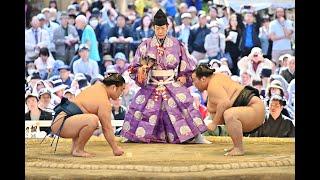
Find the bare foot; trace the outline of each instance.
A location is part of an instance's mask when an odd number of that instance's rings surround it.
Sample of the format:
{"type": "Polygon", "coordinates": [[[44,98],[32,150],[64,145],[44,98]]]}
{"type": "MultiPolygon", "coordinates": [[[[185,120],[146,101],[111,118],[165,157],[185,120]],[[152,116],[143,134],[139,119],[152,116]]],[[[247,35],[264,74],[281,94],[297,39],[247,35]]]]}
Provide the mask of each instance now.
{"type": "Polygon", "coordinates": [[[76,157],[94,157],[94,155],[84,151],[75,151],[77,150],[73,151],[72,155],[76,157]]]}
{"type": "Polygon", "coordinates": [[[224,149],[224,152],[229,152],[233,150],[234,148],[233,146],[232,148],[226,149],[224,149]]]}
{"type": "Polygon", "coordinates": [[[243,156],[244,155],[244,151],[239,148],[235,148],[235,146],[232,151],[231,149],[231,151],[224,154],[226,156],[243,156]]]}
{"type": "Polygon", "coordinates": [[[207,125],[208,130],[213,131],[216,129],[217,125],[214,123],[212,122],[207,125]]]}

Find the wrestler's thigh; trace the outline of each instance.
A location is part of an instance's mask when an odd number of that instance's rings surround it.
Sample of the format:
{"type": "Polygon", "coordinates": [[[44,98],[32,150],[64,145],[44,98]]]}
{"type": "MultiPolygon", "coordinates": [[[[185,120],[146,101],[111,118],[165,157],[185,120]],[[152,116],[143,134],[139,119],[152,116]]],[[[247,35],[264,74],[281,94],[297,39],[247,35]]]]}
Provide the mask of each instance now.
{"type": "Polygon", "coordinates": [[[78,137],[80,131],[83,127],[88,126],[92,126],[93,128],[97,128],[99,125],[99,119],[97,115],[93,114],[79,114],[77,115],[72,116],[68,118],[67,118],[65,122],[62,130],[60,134],[61,137],[67,138],[71,138],[78,137]]]}
{"type": "Polygon", "coordinates": [[[242,125],[243,132],[248,132],[253,130],[262,124],[264,120],[264,108],[260,103],[258,104],[253,104],[249,106],[233,107],[229,109],[226,110],[223,115],[227,126],[228,120],[233,120],[233,118],[235,118],[239,120],[242,124],[242,125]]]}

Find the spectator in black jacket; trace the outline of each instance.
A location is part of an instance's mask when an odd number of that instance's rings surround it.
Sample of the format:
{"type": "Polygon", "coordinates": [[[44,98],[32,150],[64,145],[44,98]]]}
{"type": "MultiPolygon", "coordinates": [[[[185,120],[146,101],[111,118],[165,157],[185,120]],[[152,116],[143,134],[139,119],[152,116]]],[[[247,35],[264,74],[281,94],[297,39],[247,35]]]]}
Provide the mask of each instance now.
{"type": "Polygon", "coordinates": [[[210,29],[208,28],[206,23],[207,23],[206,15],[205,13],[201,13],[200,15],[199,13],[199,22],[198,27],[194,28],[196,29],[191,30],[188,42],[188,49],[192,56],[194,56],[198,61],[205,58],[206,54],[206,51],[204,47],[204,43],[206,35],[210,33],[210,29]]]}
{"type": "Polygon", "coordinates": [[[282,114],[281,113],[283,108],[285,104],[285,101],[281,96],[275,95],[271,98],[269,106],[270,111],[267,115],[264,124],[261,126],[253,133],[249,136],[264,137],[295,137],[295,127],[292,120],[282,114]]]}
{"type": "Polygon", "coordinates": [[[258,36],[259,34],[259,28],[260,26],[256,23],[254,23],[254,14],[251,12],[247,12],[244,17],[244,27],[242,31],[242,37],[240,43],[240,47],[241,53],[242,51],[241,57],[248,56],[250,53],[252,48],[255,47],[261,47],[261,45],[260,40],[258,36]]]}
{"type": "Polygon", "coordinates": [[[295,56],[290,56],[288,60],[288,67],[287,69],[282,71],[281,74],[282,77],[289,83],[290,83],[292,79],[295,79],[295,56]]]}
{"type": "MultiPolygon", "coordinates": [[[[27,105],[28,109],[28,111],[29,112],[25,113],[25,120],[52,120],[52,113],[48,112],[43,110],[38,107],[38,102],[39,100],[37,94],[31,93],[30,94],[26,94],[25,101],[27,105]]],[[[44,128],[40,128],[40,131],[43,131],[47,129],[48,128],[42,127],[44,128]]]]}
{"type": "Polygon", "coordinates": [[[116,52],[123,52],[126,54],[127,60],[129,57],[129,42],[130,44],[133,40],[132,35],[130,28],[126,26],[126,16],[119,14],[116,19],[117,23],[115,27],[114,27],[110,30],[109,39],[109,43],[111,43],[111,48],[112,56],[114,56],[116,52]]]}

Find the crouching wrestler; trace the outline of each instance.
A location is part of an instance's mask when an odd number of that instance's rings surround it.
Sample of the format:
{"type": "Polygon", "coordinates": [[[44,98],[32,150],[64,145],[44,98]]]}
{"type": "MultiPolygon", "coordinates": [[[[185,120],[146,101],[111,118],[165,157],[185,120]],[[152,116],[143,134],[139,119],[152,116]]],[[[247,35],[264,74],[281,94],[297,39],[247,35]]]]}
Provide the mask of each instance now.
{"type": "Polygon", "coordinates": [[[84,157],[90,157],[95,155],[93,153],[89,153],[84,150],[85,145],[99,125],[99,121],[100,121],[105,139],[111,147],[115,156],[121,156],[124,152],[121,147],[118,146],[115,140],[111,123],[111,113],[112,107],[109,98],[116,100],[123,93],[125,81],[123,77],[116,73],[108,75],[102,82],[98,82],[84,90],[71,101],[65,99],[55,108],[56,116],[51,126],[51,129],[53,133],[60,137],[67,138],[72,138],[72,144],[71,153],[73,156],[84,157]]]}
{"type": "Polygon", "coordinates": [[[207,90],[208,96],[207,108],[209,113],[211,114],[213,118],[212,122],[207,125],[208,129],[214,131],[218,125],[225,124],[228,132],[233,142],[233,148],[226,150],[225,155],[229,155],[233,156],[240,155],[244,155],[244,150],[242,141],[244,132],[251,132],[256,130],[263,123],[265,115],[265,108],[262,100],[260,99],[258,90],[250,86],[243,86],[235,82],[229,77],[220,73],[215,73],[215,70],[206,64],[199,64],[192,74],[193,84],[201,91],[207,90]]]}

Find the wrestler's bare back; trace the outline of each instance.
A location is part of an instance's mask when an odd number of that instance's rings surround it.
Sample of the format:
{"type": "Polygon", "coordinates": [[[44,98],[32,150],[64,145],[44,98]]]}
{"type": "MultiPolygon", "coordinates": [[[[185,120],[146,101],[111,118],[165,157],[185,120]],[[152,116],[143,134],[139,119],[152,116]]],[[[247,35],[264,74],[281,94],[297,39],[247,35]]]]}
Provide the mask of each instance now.
{"type": "Polygon", "coordinates": [[[235,82],[230,78],[224,74],[220,73],[214,73],[214,74],[209,83],[207,91],[208,91],[208,95],[207,108],[209,113],[214,115],[216,112],[217,105],[217,101],[216,101],[219,94],[224,93],[226,92],[229,99],[231,103],[232,104],[233,104],[236,98],[237,98],[241,91],[244,87],[239,84],[235,82]],[[225,91],[225,92],[221,92],[221,86],[225,91]]]}
{"type": "Polygon", "coordinates": [[[81,110],[85,113],[89,113],[98,115],[103,113],[97,111],[104,111],[111,110],[111,103],[110,103],[108,95],[106,91],[106,88],[102,83],[98,82],[94,85],[90,87],[92,88],[85,89],[78,95],[76,97],[73,101],[74,103],[78,105],[81,110]],[[98,108],[102,106],[102,107],[105,106],[105,108],[98,108]]]}

